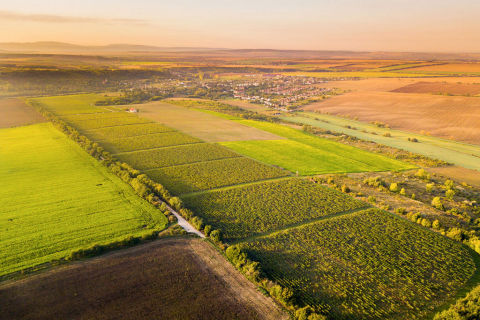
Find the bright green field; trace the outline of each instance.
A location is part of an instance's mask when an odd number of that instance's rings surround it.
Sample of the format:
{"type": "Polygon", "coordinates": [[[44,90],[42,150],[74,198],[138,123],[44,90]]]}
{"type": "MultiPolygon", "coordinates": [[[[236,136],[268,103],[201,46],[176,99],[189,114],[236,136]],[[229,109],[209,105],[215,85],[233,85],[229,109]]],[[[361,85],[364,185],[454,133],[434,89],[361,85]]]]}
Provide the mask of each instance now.
{"type": "Polygon", "coordinates": [[[238,122],[288,138],[288,140],[237,141],[233,142],[222,142],[221,144],[230,148],[239,153],[273,165],[276,165],[294,172],[298,171],[302,175],[308,175],[328,173],[402,170],[414,168],[412,165],[339,143],[310,135],[299,130],[276,124],[249,120],[243,120],[238,122]]]}
{"type": "Polygon", "coordinates": [[[377,143],[405,150],[458,165],[469,169],[480,170],[480,146],[418,134],[396,130],[375,127],[375,125],[353,120],[330,115],[307,112],[301,112],[294,115],[282,117],[282,119],[286,120],[310,125],[324,129],[347,134],[364,140],[373,141],[377,143]],[[419,142],[410,142],[407,138],[417,138],[419,142]],[[388,132],[392,137],[386,137],[382,135],[388,132]]]}
{"type": "Polygon", "coordinates": [[[87,154],[78,146],[48,123],[0,130],[0,175],[2,179],[2,186],[0,190],[0,276],[64,257],[73,250],[96,244],[124,238],[131,235],[140,235],[155,229],[163,229],[167,223],[165,216],[151,205],[134,194],[133,190],[87,154]]]}
{"type": "Polygon", "coordinates": [[[58,96],[46,97],[31,99],[37,101],[47,106],[49,110],[59,115],[65,115],[81,113],[90,113],[103,112],[107,111],[102,107],[99,107],[94,105],[96,101],[103,99],[103,96],[98,94],[82,94],[78,95],[74,95],[58,96]]]}

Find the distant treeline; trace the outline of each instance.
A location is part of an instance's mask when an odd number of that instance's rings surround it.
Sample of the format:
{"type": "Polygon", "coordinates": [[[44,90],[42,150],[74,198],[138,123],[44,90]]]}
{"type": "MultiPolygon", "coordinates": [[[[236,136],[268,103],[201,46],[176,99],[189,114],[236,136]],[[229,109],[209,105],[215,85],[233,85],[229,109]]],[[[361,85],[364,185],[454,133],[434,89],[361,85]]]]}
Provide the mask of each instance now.
{"type": "Polygon", "coordinates": [[[142,70],[119,70],[97,69],[80,70],[66,69],[44,70],[19,68],[9,71],[0,73],[0,90],[2,95],[14,94],[27,95],[48,95],[69,93],[99,91],[117,90],[130,87],[135,82],[143,79],[162,78],[170,76],[168,71],[142,70]]]}

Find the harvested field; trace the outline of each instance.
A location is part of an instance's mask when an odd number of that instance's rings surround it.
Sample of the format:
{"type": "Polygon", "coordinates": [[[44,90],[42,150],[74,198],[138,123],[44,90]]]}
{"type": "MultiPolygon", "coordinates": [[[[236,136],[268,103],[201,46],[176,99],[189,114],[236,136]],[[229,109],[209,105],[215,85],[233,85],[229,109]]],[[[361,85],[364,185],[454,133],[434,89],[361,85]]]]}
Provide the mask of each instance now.
{"type": "Polygon", "coordinates": [[[270,299],[256,290],[255,286],[239,273],[209,244],[198,239],[166,239],[156,241],[149,244],[113,253],[84,262],[76,263],[19,281],[0,286],[0,300],[2,304],[0,319],[242,319],[289,319],[270,299]]]}
{"type": "Polygon", "coordinates": [[[153,103],[143,104],[139,106],[141,116],[158,122],[181,131],[190,135],[209,142],[233,141],[254,140],[264,140],[283,139],[276,135],[253,128],[203,112],[197,111],[192,109],[169,104],[161,102],[155,102],[153,103]]]}
{"type": "Polygon", "coordinates": [[[27,125],[46,121],[36,110],[31,107],[27,105],[22,101],[18,99],[0,99],[0,128],[8,128],[10,127],[27,125]]]}
{"type": "Polygon", "coordinates": [[[435,82],[417,82],[391,91],[391,92],[408,93],[424,93],[439,94],[462,95],[476,95],[480,94],[480,83],[476,84],[468,83],[469,84],[461,83],[435,82]]]}
{"type": "Polygon", "coordinates": [[[480,144],[480,99],[474,97],[452,96],[436,96],[432,95],[385,92],[362,92],[358,91],[336,96],[321,102],[310,104],[302,109],[309,111],[318,111],[343,116],[356,117],[361,121],[367,122],[378,121],[388,124],[391,128],[420,133],[424,132],[438,137],[462,141],[475,144],[480,144]]]}
{"type": "Polygon", "coordinates": [[[426,66],[421,66],[416,68],[412,68],[409,70],[416,71],[436,72],[467,73],[475,73],[480,72],[480,63],[445,63],[447,64],[442,64],[426,66]]]}

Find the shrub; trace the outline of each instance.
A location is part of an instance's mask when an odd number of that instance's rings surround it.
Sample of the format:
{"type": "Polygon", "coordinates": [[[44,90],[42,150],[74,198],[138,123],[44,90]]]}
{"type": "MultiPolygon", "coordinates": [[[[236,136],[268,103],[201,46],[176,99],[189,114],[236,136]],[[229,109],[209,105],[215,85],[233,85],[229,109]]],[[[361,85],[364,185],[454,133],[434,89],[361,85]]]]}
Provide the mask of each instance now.
{"type": "Polygon", "coordinates": [[[433,189],[435,184],[433,183],[430,183],[426,184],[426,190],[428,193],[432,193],[433,189]]]}
{"type": "Polygon", "coordinates": [[[432,224],[432,228],[436,229],[436,230],[440,229],[440,223],[438,219],[437,219],[435,220],[434,220],[432,224]]]}
{"type": "Polygon", "coordinates": [[[212,226],[210,225],[206,225],[204,228],[204,232],[205,236],[209,237],[207,236],[209,236],[212,229],[212,226]]]}
{"type": "Polygon", "coordinates": [[[391,183],[389,189],[392,192],[399,192],[399,188],[398,183],[391,183]]]}
{"type": "Polygon", "coordinates": [[[444,207],[442,202],[440,198],[441,197],[434,197],[432,200],[431,205],[437,209],[440,210],[444,210],[444,207]]]}
{"type": "Polygon", "coordinates": [[[341,188],[341,191],[345,193],[349,193],[351,191],[349,187],[344,184],[343,184],[341,188]]]}
{"type": "Polygon", "coordinates": [[[405,196],[406,194],[406,192],[404,188],[401,188],[400,192],[398,193],[401,195],[405,196]]]}
{"type": "Polygon", "coordinates": [[[210,232],[210,237],[213,241],[218,242],[222,240],[220,239],[222,239],[220,230],[214,230],[210,232]]]}
{"type": "Polygon", "coordinates": [[[447,190],[446,190],[445,194],[446,198],[450,199],[451,200],[452,200],[454,195],[455,195],[455,191],[453,189],[449,189],[447,190]]]}

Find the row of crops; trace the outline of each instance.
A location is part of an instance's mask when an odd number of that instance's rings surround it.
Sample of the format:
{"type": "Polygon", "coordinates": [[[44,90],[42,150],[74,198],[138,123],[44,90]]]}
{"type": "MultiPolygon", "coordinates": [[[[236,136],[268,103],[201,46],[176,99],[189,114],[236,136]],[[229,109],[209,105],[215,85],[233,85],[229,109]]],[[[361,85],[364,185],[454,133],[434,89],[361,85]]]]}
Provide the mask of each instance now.
{"type": "Polygon", "coordinates": [[[324,220],[247,242],[242,245],[262,266],[269,275],[283,285],[296,291],[303,300],[312,305],[317,305],[321,309],[324,303],[328,304],[337,319],[414,319],[421,318],[441,301],[450,296],[471,277],[475,270],[475,264],[468,250],[459,243],[455,243],[415,224],[406,222],[379,210],[369,209],[347,215],[324,220]]]}
{"type": "Polygon", "coordinates": [[[368,206],[363,202],[359,201],[337,191],[320,186],[302,178],[292,178],[278,181],[270,181],[222,190],[213,191],[208,193],[188,196],[184,197],[184,203],[195,211],[200,213],[207,223],[222,230],[227,241],[233,241],[275,230],[299,223],[368,206]]]}
{"type": "Polygon", "coordinates": [[[153,179],[164,185],[170,191],[176,194],[183,194],[203,190],[207,190],[224,186],[237,185],[237,184],[281,177],[289,175],[287,171],[273,167],[259,164],[252,159],[240,157],[242,158],[233,158],[194,163],[191,164],[155,169],[147,171],[148,175],[153,179]]]}

